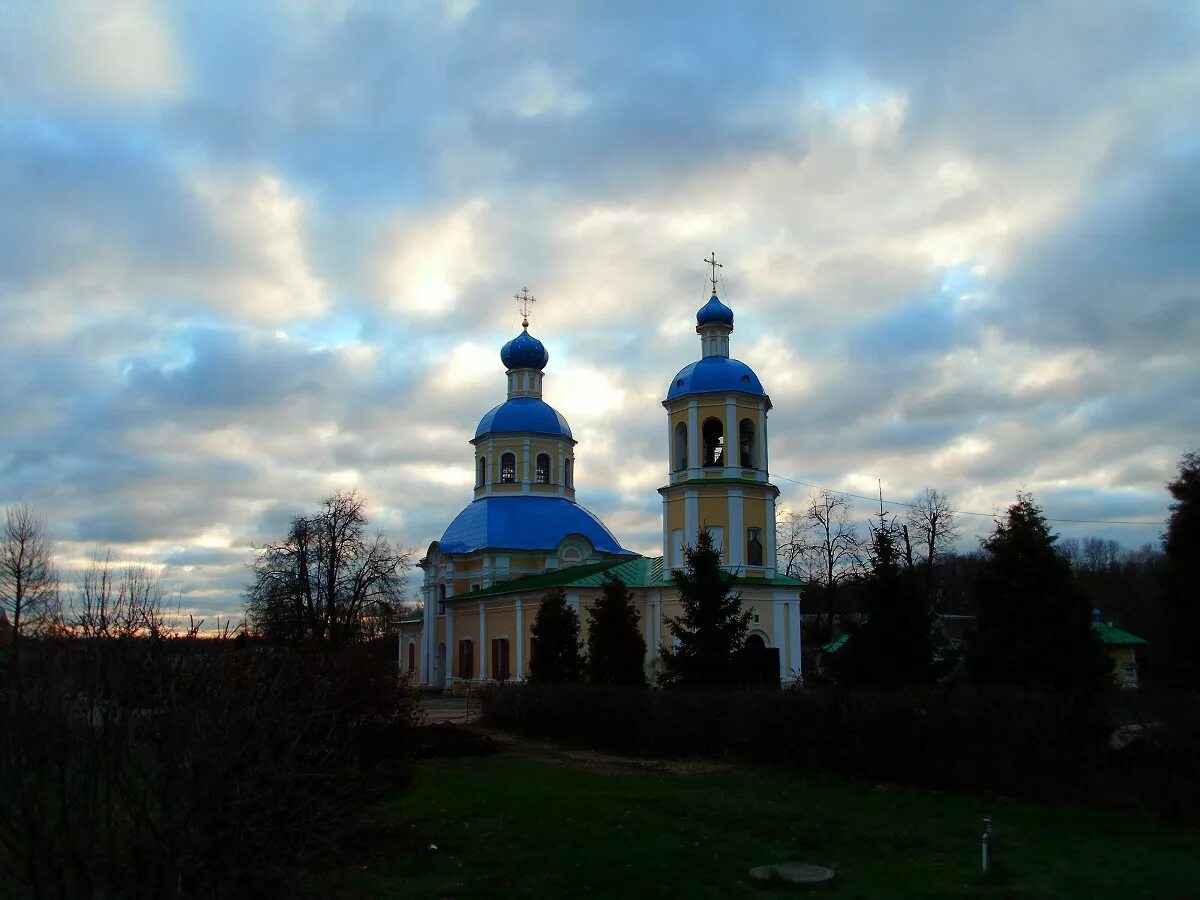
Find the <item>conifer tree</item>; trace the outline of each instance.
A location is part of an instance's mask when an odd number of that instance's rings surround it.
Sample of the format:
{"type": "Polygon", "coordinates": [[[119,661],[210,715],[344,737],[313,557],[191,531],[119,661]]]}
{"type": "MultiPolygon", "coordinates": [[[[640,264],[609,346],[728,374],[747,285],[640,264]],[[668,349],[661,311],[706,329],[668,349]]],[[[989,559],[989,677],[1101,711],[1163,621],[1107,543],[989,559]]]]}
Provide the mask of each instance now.
{"type": "Polygon", "coordinates": [[[1196,638],[1200,631],[1200,451],[1185,453],[1180,462],[1178,478],[1166,485],[1174,500],[1163,537],[1163,546],[1166,558],[1166,569],[1163,596],[1163,643],[1158,673],[1166,679],[1200,686],[1200,654],[1196,649],[1196,638]]]}
{"type": "Polygon", "coordinates": [[[587,655],[585,664],[588,680],[597,683],[642,687],[646,686],[645,663],[646,644],[639,626],[640,617],[634,605],[632,594],[621,580],[610,572],[605,572],[601,596],[588,611],[589,624],[587,642],[587,655]]]}
{"type": "Polygon", "coordinates": [[[671,571],[682,604],[682,615],[665,620],[677,646],[662,648],[664,668],[659,680],[664,684],[684,686],[707,686],[731,684],[738,678],[738,669],[735,658],[743,647],[752,611],[741,612],[741,594],[734,589],[721,567],[720,555],[707,531],[700,530],[695,546],[684,549],[685,568],[671,571]]]}
{"type": "Polygon", "coordinates": [[[1091,611],[1077,586],[1068,560],[1053,546],[1058,536],[1051,534],[1041,510],[1029,494],[1020,494],[982,546],[989,555],[975,582],[974,598],[977,609],[977,628],[967,639],[966,667],[969,675],[977,682],[1043,686],[1070,693],[1092,693],[1111,681],[1112,662],[1091,626],[1091,611]]]}
{"type": "Polygon", "coordinates": [[[902,567],[900,545],[894,524],[889,522],[881,508],[878,527],[873,527],[869,552],[871,568],[861,583],[860,616],[849,623],[846,632],[850,637],[836,654],[832,655],[827,666],[831,675],[841,684],[895,687],[934,680],[937,674],[934,658],[935,647],[931,632],[934,618],[912,568],[902,567]]]}
{"type": "Polygon", "coordinates": [[[531,629],[533,641],[529,670],[529,681],[535,683],[558,683],[579,681],[582,674],[579,635],[580,628],[578,614],[567,604],[565,594],[561,588],[554,588],[543,597],[531,629]]]}

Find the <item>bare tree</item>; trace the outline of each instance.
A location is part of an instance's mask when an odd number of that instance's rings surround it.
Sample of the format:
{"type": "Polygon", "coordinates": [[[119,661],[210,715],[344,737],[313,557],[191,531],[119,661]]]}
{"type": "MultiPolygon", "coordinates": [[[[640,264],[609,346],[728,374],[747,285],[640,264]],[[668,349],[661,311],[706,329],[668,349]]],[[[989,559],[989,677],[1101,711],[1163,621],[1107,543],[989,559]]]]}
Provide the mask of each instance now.
{"type": "Polygon", "coordinates": [[[937,560],[949,550],[959,535],[956,517],[957,512],[946,494],[933,488],[926,487],[914,500],[909,509],[904,534],[908,565],[913,566],[911,540],[916,543],[923,555],[920,561],[923,573],[924,589],[931,607],[940,612],[942,604],[940,598],[941,590],[935,582],[935,567],[937,560]]]}
{"type": "Polygon", "coordinates": [[[863,561],[863,544],[856,525],[852,520],[853,506],[848,497],[823,488],[811,496],[803,513],[787,512],[782,521],[781,538],[778,543],[779,568],[786,574],[820,586],[816,638],[823,639],[832,634],[833,620],[837,612],[836,597],[839,585],[861,573],[863,561]]]}
{"type": "Polygon", "coordinates": [[[932,567],[938,555],[948,550],[959,536],[956,510],[946,494],[928,486],[913,502],[907,516],[907,525],[923,553],[922,563],[927,567],[932,567]]]}
{"type": "Polygon", "coordinates": [[[1121,561],[1122,551],[1121,545],[1116,540],[1089,536],[1084,538],[1082,542],[1082,553],[1084,567],[1096,572],[1115,569],[1121,561]]]}
{"type": "Polygon", "coordinates": [[[297,516],[283,541],[259,548],[254,566],[254,580],[247,592],[247,620],[251,628],[261,634],[288,641],[312,640],[338,643],[369,636],[400,602],[403,575],[410,565],[410,554],[400,552],[381,534],[366,536],[365,499],[356,492],[338,492],[324,499],[321,510],[311,516],[297,516]]]}
{"type": "MultiPolygon", "coordinates": [[[[112,560],[111,551],[95,551],[86,566],[79,574],[78,582],[70,599],[68,623],[71,631],[83,637],[97,638],[152,637],[159,638],[174,633],[178,623],[167,601],[165,586],[157,574],[147,567],[131,564],[119,565],[112,560]]],[[[195,631],[195,623],[188,629],[195,631]]]]}
{"type": "Polygon", "coordinates": [[[913,502],[907,516],[907,525],[913,537],[923,553],[922,563],[931,570],[937,556],[951,547],[960,534],[956,519],[957,513],[946,494],[928,486],[913,502]]]}
{"type": "Polygon", "coordinates": [[[10,623],[14,665],[18,665],[20,640],[24,637],[35,634],[56,620],[60,607],[57,573],[53,564],[50,541],[46,538],[44,519],[27,504],[6,509],[4,530],[0,535],[0,610],[10,623]]]}

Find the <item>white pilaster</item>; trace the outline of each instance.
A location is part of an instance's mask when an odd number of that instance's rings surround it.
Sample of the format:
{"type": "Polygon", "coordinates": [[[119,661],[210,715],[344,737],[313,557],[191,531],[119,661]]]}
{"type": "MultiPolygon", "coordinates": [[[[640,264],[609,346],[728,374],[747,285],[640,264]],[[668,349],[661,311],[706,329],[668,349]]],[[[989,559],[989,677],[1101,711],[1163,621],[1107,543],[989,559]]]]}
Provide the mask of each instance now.
{"type": "Polygon", "coordinates": [[[666,443],[668,455],[668,483],[672,482],[676,468],[675,464],[676,460],[675,436],[671,412],[667,413],[667,428],[668,430],[666,443]]]}
{"type": "Polygon", "coordinates": [[[663,547],[663,558],[664,570],[668,570],[671,564],[672,558],[668,509],[668,501],[665,495],[662,499],[663,547]]]}
{"type": "Polygon", "coordinates": [[[429,575],[427,572],[427,582],[424,588],[424,597],[422,639],[420,659],[421,672],[417,683],[427,685],[431,684],[432,676],[432,653],[436,653],[436,612],[437,596],[436,585],[428,582],[429,575]]]}
{"type": "Polygon", "coordinates": [[[519,597],[515,599],[516,664],[515,679],[519,681],[524,680],[524,659],[525,635],[523,613],[523,599],[519,597]]]}
{"type": "Polygon", "coordinates": [[[479,605],[479,665],[477,675],[478,680],[483,681],[487,676],[487,666],[486,619],[485,604],[481,601],[479,605]]]}
{"type": "Polygon", "coordinates": [[[442,674],[443,680],[443,686],[449,684],[458,657],[454,639],[454,628],[453,609],[447,604],[445,615],[445,635],[446,653],[445,670],[442,674]]]}
{"type": "Polygon", "coordinates": [[[684,527],[685,531],[684,538],[686,546],[694,546],[699,529],[699,496],[697,490],[689,489],[685,491],[684,502],[684,527]]]}
{"type": "Polygon", "coordinates": [[[780,679],[785,681],[788,677],[787,656],[788,651],[787,642],[787,634],[785,618],[785,604],[776,598],[772,603],[772,646],[779,649],[780,679]]]}
{"type": "Polygon", "coordinates": [[[758,459],[756,460],[757,466],[763,473],[763,478],[767,477],[768,468],[766,420],[767,416],[764,403],[760,401],[758,405],[757,424],[757,449],[758,459]]]}
{"type": "Polygon", "coordinates": [[[523,442],[523,469],[521,481],[522,487],[522,493],[526,494],[530,493],[530,486],[532,479],[532,475],[530,467],[531,453],[531,442],[527,437],[523,442]]]}
{"type": "Polygon", "coordinates": [[[699,433],[698,404],[696,398],[691,398],[688,403],[688,471],[689,479],[703,477],[703,462],[700,457],[701,437],[699,433]]]}
{"type": "Polygon", "coordinates": [[[727,494],[728,512],[728,525],[729,533],[726,539],[726,558],[728,567],[735,570],[741,568],[744,564],[746,539],[744,526],[742,489],[734,487],[729,489],[727,494]]]}
{"type": "Polygon", "coordinates": [[[733,478],[740,477],[741,466],[739,422],[737,412],[736,399],[732,397],[727,397],[725,407],[725,444],[724,477],[733,478]]]}
{"type": "Polygon", "coordinates": [[[776,522],[775,498],[769,495],[764,502],[765,506],[764,511],[765,518],[764,537],[764,555],[765,577],[772,578],[777,577],[776,522]]]}

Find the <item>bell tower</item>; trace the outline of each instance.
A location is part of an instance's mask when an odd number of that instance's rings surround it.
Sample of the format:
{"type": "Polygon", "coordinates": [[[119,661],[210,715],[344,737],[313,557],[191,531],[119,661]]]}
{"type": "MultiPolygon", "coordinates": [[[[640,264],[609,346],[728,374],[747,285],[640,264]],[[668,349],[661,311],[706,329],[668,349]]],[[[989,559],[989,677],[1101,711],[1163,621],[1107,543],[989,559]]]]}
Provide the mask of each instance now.
{"type": "Polygon", "coordinates": [[[682,546],[693,544],[700,529],[708,530],[721,550],[724,566],[746,577],[776,577],[775,507],[779,489],[769,482],[767,417],[772,403],[751,367],[729,356],[730,335],[734,326],[734,312],[717,297],[717,264],[715,254],[705,262],[712,268],[712,296],[696,315],[696,331],[701,340],[701,358],[682,369],[674,378],[663,403],[668,419],[669,482],[658,490],[663,498],[664,569],[683,566],[682,546]]]}

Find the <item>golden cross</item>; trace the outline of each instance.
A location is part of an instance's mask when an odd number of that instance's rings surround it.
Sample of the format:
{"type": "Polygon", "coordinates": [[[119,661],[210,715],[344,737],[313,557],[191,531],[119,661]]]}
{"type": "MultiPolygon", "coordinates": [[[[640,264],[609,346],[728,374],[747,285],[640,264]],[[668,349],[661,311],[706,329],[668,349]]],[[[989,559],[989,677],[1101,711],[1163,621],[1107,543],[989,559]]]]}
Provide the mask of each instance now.
{"type": "Polygon", "coordinates": [[[716,262],[715,251],[713,251],[710,258],[704,260],[711,268],[712,274],[709,279],[712,283],[712,292],[714,296],[717,294],[717,275],[716,270],[723,267],[721,263],[716,262]]]}
{"type": "Polygon", "coordinates": [[[519,293],[513,295],[519,304],[519,309],[523,317],[523,327],[527,328],[529,324],[528,317],[531,310],[530,304],[536,303],[536,298],[529,291],[527,287],[523,287],[519,293]]]}

